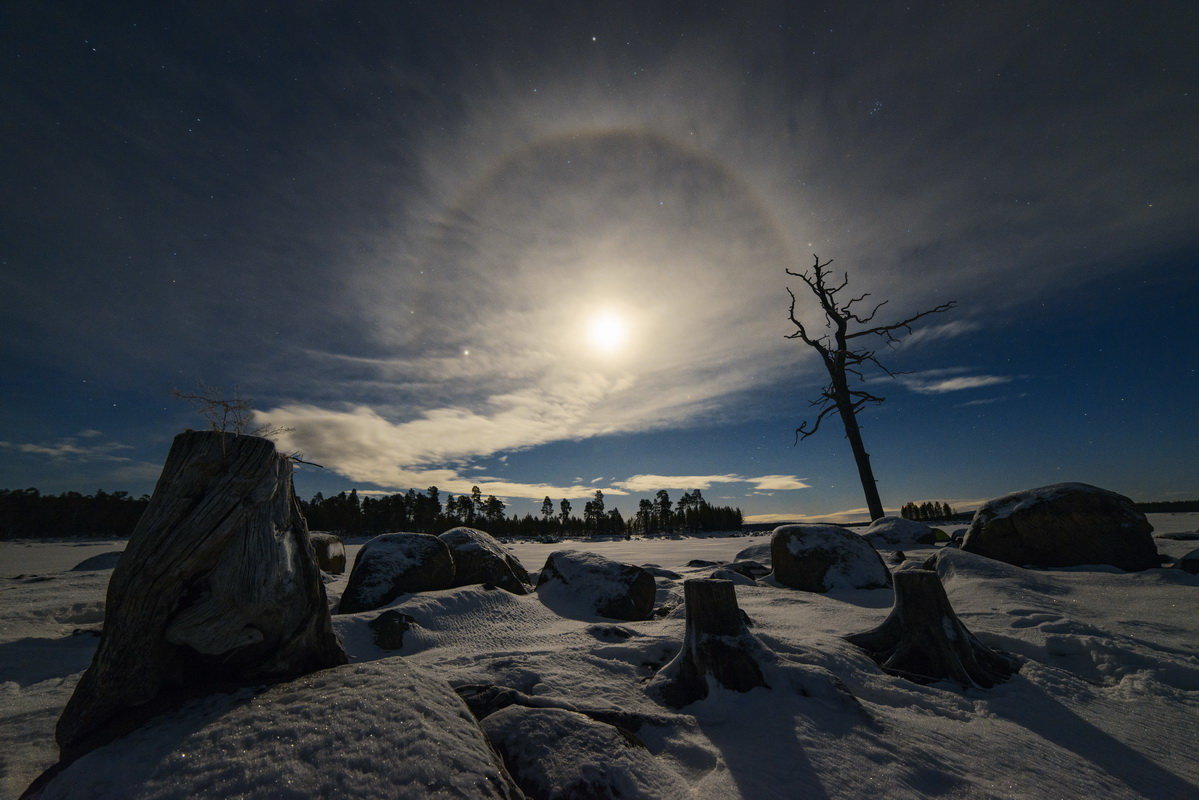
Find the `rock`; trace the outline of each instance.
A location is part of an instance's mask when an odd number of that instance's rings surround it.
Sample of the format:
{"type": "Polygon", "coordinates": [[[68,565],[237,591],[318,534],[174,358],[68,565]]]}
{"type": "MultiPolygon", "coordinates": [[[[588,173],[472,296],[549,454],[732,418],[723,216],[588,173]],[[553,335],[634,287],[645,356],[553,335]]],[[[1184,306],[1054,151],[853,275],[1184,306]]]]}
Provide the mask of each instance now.
{"type": "Polygon", "coordinates": [[[232,685],[246,685],[285,679],[347,661],[333,632],[320,573],[309,554],[308,532],[292,487],[292,462],[264,438],[207,431],[190,431],[176,436],[152,496],[109,580],[102,635],[90,668],[84,673],[58,721],[56,733],[64,764],[186,699],[232,685]]]}
{"type": "Polygon", "coordinates": [[[891,563],[896,565],[904,563],[907,557],[905,553],[901,550],[896,550],[891,555],[889,559],[891,563]]]}
{"type": "Polygon", "coordinates": [[[356,558],[338,609],[339,614],[352,613],[382,607],[402,594],[451,588],[454,584],[455,566],[450,551],[444,542],[436,536],[419,533],[389,533],[375,537],[362,546],[356,558]]]}
{"type": "Polygon", "coordinates": [[[322,571],[336,575],[344,574],[346,563],[346,556],[343,542],[338,536],[328,533],[319,532],[309,534],[309,539],[317,564],[322,571]]]}
{"type": "Polygon", "coordinates": [[[398,650],[403,648],[403,636],[416,622],[415,618],[393,609],[389,609],[373,619],[368,624],[373,632],[375,644],[380,648],[386,650],[398,650]]]}
{"type": "Polygon", "coordinates": [[[685,635],[679,653],[654,676],[646,688],[652,696],[673,708],[681,708],[709,696],[710,683],[738,692],[746,692],[757,687],[768,687],[762,666],[773,662],[773,654],[746,628],[746,617],[737,604],[734,585],[730,581],[707,579],[691,579],[684,582],[686,615],[685,635]]]}
{"type": "Polygon", "coordinates": [[[737,585],[756,585],[756,580],[747,576],[742,573],[722,568],[713,571],[709,577],[712,579],[723,580],[727,580],[737,585]]]}
{"type": "Polygon", "coordinates": [[[1147,519],[1128,498],[1110,491],[1082,483],[1062,483],[1007,495],[989,501],[977,510],[962,544],[962,550],[1020,566],[1063,567],[1090,564],[1107,564],[1129,571],[1141,570],[1160,566],[1160,561],[1147,519]]]}
{"type": "Polygon", "coordinates": [[[640,567],[620,563],[593,553],[561,549],[550,554],[541,572],[536,591],[544,603],[565,616],[589,616],[594,614],[620,620],[643,620],[651,617],[656,593],[656,584],[652,575],[640,567]]]}
{"type": "Polygon", "coordinates": [[[756,580],[770,574],[771,568],[760,562],[755,560],[745,560],[739,559],[723,565],[723,569],[729,571],[740,574],[752,580],[756,580]]]}
{"type": "Polygon", "coordinates": [[[72,571],[95,571],[115,568],[122,554],[122,551],[110,551],[90,557],[79,563],[70,570],[72,571]]]}
{"type": "Polygon", "coordinates": [[[896,571],[894,578],[895,596],[893,608],[882,624],[872,630],[843,637],[863,649],[885,672],[920,683],[951,680],[963,687],[989,688],[1007,679],[1020,668],[1017,659],[983,646],[957,617],[952,608],[936,571],[923,569],[896,571]]]}
{"type": "Polygon", "coordinates": [[[431,669],[418,667],[399,657],[332,668],[272,687],[258,694],[218,695],[190,705],[89,754],[42,785],[41,799],[134,800],[138,798],[292,798],[297,797],[390,800],[397,798],[493,799],[522,797],[467,708],[450,686],[431,669]]]}
{"type": "Polygon", "coordinates": [[[481,727],[503,759],[509,772],[528,797],[540,800],[581,800],[585,798],[660,798],[664,800],[690,796],[691,789],[681,776],[656,759],[635,735],[626,730],[602,723],[576,712],[558,708],[534,708],[512,705],[483,718],[481,727]]]}
{"type": "Polygon", "coordinates": [[[754,561],[769,566],[771,563],[771,541],[765,541],[750,546],[743,549],[737,553],[734,560],[739,561],[754,561]]]}
{"type": "Polygon", "coordinates": [[[698,568],[715,566],[719,566],[720,562],[701,559],[692,559],[687,563],[686,567],[698,568]]]}
{"type": "Polygon", "coordinates": [[[897,549],[902,547],[931,546],[936,542],[934,529],[924,523],[893,516],[884,516],[872,522],[862,536],[877,549],[897,549]]]}
{"type": "Polygon", "coordinates": [[[681,574],[657,565],[646,564],[641,567],[656,578],[662,578],[670,580],[678,580],[682,578],[681,574]]]}
{"type": "Polygon", "coordinates": [[[861,536],[837,525],[784,525],[775,529],[771,542],[774,579],[783,585],[806,591],[824,592],[834,589],[859,589],[880,588],[892,585],[890,573],[876,550],[861,536]]]}
{"type": "Polygon", "coordinates": [[[530,576],[519,560],[493,537],[482,531],[467,527],[457,527],[443,533],[438,537],[448,548],[454,561],[455,574],[453,586],[488,584],[497,586],[515,594],[524,595],[529,593],[531,584],[530,576]]]}
{"type": "Polygon", "coordinates": [[[1191,574],[1199,574],[1199,548],[1180,557],[1175,563],[1175,567],[1183,570],[1191,574]]]}

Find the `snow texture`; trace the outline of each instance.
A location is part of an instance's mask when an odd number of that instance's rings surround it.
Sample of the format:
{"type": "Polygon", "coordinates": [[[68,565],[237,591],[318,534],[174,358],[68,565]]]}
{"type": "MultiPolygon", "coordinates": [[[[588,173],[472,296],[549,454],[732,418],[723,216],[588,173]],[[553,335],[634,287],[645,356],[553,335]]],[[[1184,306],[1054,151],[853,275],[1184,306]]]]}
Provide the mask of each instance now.
{"type": "MultiPolygon", "coordinates": [[[[1021,798],[1199,798],[1199,577],[1174,568],[1125,573],[1093,569],[1029,570],[955,550],[928,547],[908,551],[915,561],[940,551],[936,566],[956,614],[983,644],[1020,655],[1025,663],[1012,680],[986,691],[939,683],[923,686],[887,675],[842,635],[876,626],[892,605],[891,590],[842,590],[819,595],[771,586],[766,581],[737,587],[738,603],[754,621],[753,634],[779,658],[781,672],[765,675],[771,688],[739,693],[714,687],[708,697],[674,713],[646,695],[645,682],[680,650],[684,624],[683,608],[648,620],[616,623],[564,617],[529,597],[473,586],[401,596],[391,606],[417,620],[397,652],[377,648],[367,622],[378,613],[337,616],[333,624],[354,664],[303,679],[325,681],[318,694],[274,688],[265,706],[246,696],[218,696],[158,722],[161,739],[137,732],[108,747],[122,748],[121,764],[168,796],[293,798],[403,796],[393,784],[444,763],[482,764],[473,743],[436,733],[411,759],[393,744],[411,726],[431,725],[451,708],[419,697],[422,718],[405,723],[403,697],[390,682],[401,664],[424,668],[454,685],[476,683],[508,686],[529,695],[578,707],[617,709],[652,720],[635,731],[654,760],[685,783],[681,797],[760,798],[1021,798]],[[829,677],[836,676],[858,702],[840,702],[829,677]],[[170,764],[171,778],[155,764],[170,764]]],[[[109,571],[70,572],[81,560],[124,546],[113,541],[0,543],[0,798],[14,798],[56,758],[53,724],[95,649],[109,571]]],[[[733,536],[578,543],[618,562],[659,564],[687,578],[706,577],[713,566],[686,567],[690,560],[728,562],[751,542],[733,536]]],[[[1160,534],[1199,530],[1199,514],[1153,514],[1149,519],[1160,534]]],[[[540,563],[561,544],[517,543],[510,547],[525,563],[540,563]]],[[[1175,560],[1196,547],[1193,541],[1158,538],[1160,551],[1175,560]]],[[[120,770],[97,759],[89,768],[98,780],[120,770]]],[[[333,604],[345,589],[346,575],[326,585],[333,604]]],[[[659,577],[659,593],[681,592],[681,582],[659,577]]],[[[120,785],[109,797],[137,796],[120,785]]],[[[362,543],[346,542],[350,558],[362,543]]]]}

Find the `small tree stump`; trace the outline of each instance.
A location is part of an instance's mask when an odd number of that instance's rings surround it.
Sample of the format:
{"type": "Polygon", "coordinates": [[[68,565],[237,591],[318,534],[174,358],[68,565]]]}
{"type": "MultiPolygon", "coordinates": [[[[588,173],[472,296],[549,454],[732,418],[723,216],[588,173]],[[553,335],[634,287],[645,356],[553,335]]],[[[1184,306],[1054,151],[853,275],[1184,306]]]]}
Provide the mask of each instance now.
{"type": "Polygon", "coordinates": [[[771,652],[748,631],[736,599],[734,585],[730,580],[709,579],[686,579],[684,586],[686,613],[686,627],[682,647],[674,659],[660,670],[646,688],[668,706],[680,708],[708,696],[708,676],[721,686],[741,693],[757,687],[768,687],[760,664],[771,659],[771,652]]]}
{"type": "Polygon", "coordinates": [[[83,675],[57,723],[56,736],[65,763],[132,728],[181,699],[230,686],[281,680],[347,661],[334,634],[321,577],[309,546],[307,527],[292,489],[292,463],[264,438],[225,433],[189,431],[176,436],[153,495],[111,577],[107,593],[103,633],[91,665],[83,675]]]}
{"type": "Polygon", "coordinates": [[[990,649],[979,642],[954,613],[936,571],[920,569],[895,572],[893,577],[895,596],[893,608],[882,624],[875,629],[843,637],[863,649],[885,672],[920,683],[951,680],[962,686],[988,688],[1006,680],[1019,669],[1019,663],[1012,657],[990,649]]]}

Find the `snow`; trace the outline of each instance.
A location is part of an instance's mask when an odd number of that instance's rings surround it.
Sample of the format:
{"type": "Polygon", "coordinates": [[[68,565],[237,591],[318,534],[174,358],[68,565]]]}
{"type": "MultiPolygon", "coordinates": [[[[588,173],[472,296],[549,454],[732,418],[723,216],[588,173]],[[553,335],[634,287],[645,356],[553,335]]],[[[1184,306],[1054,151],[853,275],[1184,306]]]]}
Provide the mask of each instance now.
{"type": "MultiPolygon", "coordinates": [[[[644,621],[615,623],[559,616],[538,598],[473,586],[401,596],[387,606],[416,619],[399,652],[376,648],[367,624],[384,609],[333,617],[352,664],[256,695],[218,695],[136,732],[76,766],[61,795],[111,797],[267,797],[376,796],[385,780],[393,797],[426,796],[407,779],[433,761],[467,765],[477,752],[468,741],[436,733],[434,721],[454,719],[464,711],[450,702],[421,705],[415,719],[406,717],[387,678],[411,666],[429,683],[491,683],[576,707],[621,709],[653,719],[636,733],[664,774],[678,776],[681,797],[764,798],[891,798],[1198,797],[1199,789],[1199,577],[1169,568],[1127,573],[1088,568],[1028,570],[947,549],[936,566],[958,617],[985,644],[1017,655],[1023,667],[1010,681],[990,690],[961,690],[949,684],[918,685],[887,675],[841,636],[875,627],[891,609],[890,589],[801,592],[763,583],[735,586],[739,604],[752,620],[751,633],[780,658],[765,687],[740,694],[713,686],[709,697],[677,712],[652,702],[643,688],[655,669],[673,659],[683,638],[683,609],[644,621]],[[426,725],[427,748],[413,751],[412,724],[426,725]]],[[[56,758],[53,724],[94,651],[110,570],[70,571],[84,559],[123,548],[121,541],[0,543],[0,798],[14,798],[56,758]]],[[[769,538],[717,537],[509,545],[527,568],[538,569],[551,551],[569,546],[633,564],[653,563],[682,576],[675,580],[658,572],[659,602],[681,593],[682,579],[708,576],[714,567],[686,567],[690,560],[730,561],[747,546],[769,538]]],[[[1199,514],[1150,514],[1156,534],[1199,531],[1199,514]]],[[[1158,549],[1173,559],[1195,549],[1194,541],[1156,538],[1158,549]]],[[[347,582],[344,574],[326,584],[334,608],[347,582]]],[[[919,561],[939,548],[908,550],[919,561]]],[[[349,559],[361,545],[348,543],[349,559]]]]}

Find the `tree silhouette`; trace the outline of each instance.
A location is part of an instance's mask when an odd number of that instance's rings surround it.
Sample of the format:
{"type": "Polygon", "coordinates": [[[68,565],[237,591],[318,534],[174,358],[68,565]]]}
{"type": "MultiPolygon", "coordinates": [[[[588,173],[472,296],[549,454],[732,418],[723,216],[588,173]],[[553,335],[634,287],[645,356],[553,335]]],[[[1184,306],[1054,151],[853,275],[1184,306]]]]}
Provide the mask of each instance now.
{"type": "Polygon", "coordinates": [[[911,324],[928,315],[947,311],[957,306],[955,301],[946,302],[894,323],[869,326],[886,301],[879,302],[870,313],[862,317],[854,309],[855,305],[870,296],[868,292],[844,301],[837,296],[848,285],[848,275],[838,284],[826,269],[833,260],[822,263],[816,255],[811,272],[798,273],[787,268],[787,275],[801,278],[819,302],[825,318],[826,333],[814,337],[796,317],[796,295],[787,287],[791,299],[789,317],[797,330],[786,338],[799,339],[818,352],[829,376],[829,383],[810,405],[819,410],[813,422],[805,421],[796,429],[796,442],[816,433],[824,419],[832,413],[840,416],[854,457],[872,521],[885,515],[868,455],[863,443],[857,415],[867,403],[881,403],[885,399],[851,385],[851,381],[864,379],[862,370],[873,365],[892,377],[896,374],[879,361],[874,348],[878,342],[892,347],[911,331],[911,324]]]}

